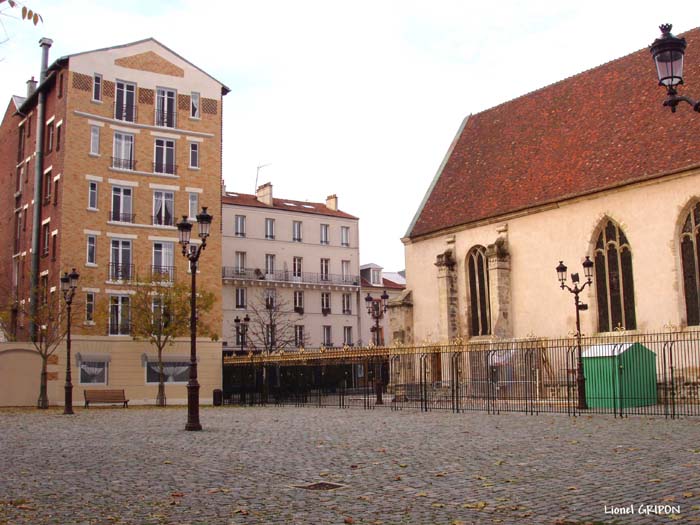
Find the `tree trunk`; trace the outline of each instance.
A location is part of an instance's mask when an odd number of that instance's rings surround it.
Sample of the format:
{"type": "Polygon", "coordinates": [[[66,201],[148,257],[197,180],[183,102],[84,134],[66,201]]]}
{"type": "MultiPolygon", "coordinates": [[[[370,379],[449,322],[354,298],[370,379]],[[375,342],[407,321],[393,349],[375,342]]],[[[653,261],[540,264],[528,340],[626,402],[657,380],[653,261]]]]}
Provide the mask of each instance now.
{"type": "Polygon", "coordinates": [[[162,349],[158,348],[158,354],[159,376],[158,392],[156,400],[156,406],[166,406],[166,400],[164,382],[164,377],[162,355],[162,349]]]}
{"type": "Polygon", "coordinates": [[[47,393],[47,357],[42,355],[42,364],[40,382],[40,392],[39,397],[37,403],[37,408],[42,409],[48,409],[49,403],[47,393]]]}

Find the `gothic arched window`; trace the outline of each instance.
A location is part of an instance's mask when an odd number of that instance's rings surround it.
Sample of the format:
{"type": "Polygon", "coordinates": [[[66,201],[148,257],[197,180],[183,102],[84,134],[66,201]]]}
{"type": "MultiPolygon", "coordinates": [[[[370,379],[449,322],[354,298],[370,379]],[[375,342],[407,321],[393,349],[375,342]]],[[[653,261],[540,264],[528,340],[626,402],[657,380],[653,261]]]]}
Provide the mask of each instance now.
{"type": "Polygon", "coordinates": [[[480,246],[476,246],[470,250],[467,256],[467,265],[469,292],[469,301],[470,313],[469,318],[470,336],[490,335],[491,331],[489,300],[489,287],[488,264],[484,247],[480,246]]]}
{"type": "Polygon", "coordinates": [[[700,250],[700,201],[689,212],[684,222],[681,233],[680,242],[680,248],[682,263],[685,300],[688,325],[700,325],[700,272],[699,268],[700,250]]]}
{"type": "Polygon", "coordinates": [[[629,243],[622,229],[612,221],[608,220],[601,230],[597,240],[594,253],[596,286],[598,309],[598,328],[600,332],[608,332],[617,328],[630,329],[636,329],[636,324],[632,262],[632,257],[629,243]]]}

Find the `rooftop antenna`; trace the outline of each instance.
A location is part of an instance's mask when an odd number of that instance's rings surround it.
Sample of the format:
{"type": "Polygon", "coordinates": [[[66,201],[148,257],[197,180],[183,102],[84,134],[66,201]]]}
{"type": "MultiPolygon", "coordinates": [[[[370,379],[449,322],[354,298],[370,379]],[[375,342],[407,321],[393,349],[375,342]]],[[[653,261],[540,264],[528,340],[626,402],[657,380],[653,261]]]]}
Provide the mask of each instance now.
{"type": "Polygon", "coordinates": [[[272,164],[271,163],[267,163],[267,164],[258,165],[256,171],[256,176],[255,185],[253,193],[255,194],[257,191],[258,185],[258,181],[259,171],[263,168],[268,166],[272,164]]]}

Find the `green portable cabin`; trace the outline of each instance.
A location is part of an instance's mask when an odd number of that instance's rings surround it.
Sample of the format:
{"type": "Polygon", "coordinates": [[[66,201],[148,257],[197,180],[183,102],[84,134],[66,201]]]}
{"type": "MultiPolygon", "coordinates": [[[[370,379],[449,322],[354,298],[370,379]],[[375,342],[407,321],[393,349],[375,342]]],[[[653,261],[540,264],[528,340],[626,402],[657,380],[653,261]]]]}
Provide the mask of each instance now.
{"type": "Polygon", "coordinates": [[[641,343],[625,343],[604,344],[587,347],[582,353],[587,404],[591,408],[623,408],[653,405],[657,403],[656,354],[641,343]]]}

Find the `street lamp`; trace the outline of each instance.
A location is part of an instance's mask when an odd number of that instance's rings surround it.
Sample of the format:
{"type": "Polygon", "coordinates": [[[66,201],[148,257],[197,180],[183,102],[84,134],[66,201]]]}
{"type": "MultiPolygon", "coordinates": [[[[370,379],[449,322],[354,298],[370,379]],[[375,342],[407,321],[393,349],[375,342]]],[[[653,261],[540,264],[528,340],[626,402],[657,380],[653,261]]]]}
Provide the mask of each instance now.
{"type": "Polygon", "coordinates": [[[179,242],[182,246],[182,254],[189,260],[191,276],[190,321],[190,345],[191,349],[189,379],[187,386],[188,398],[188,418],[185,430],[198,431],[202,429],[199,419],[199,384],[197,378],[196,343],[196,324],[197,320],[196,309],[196,276],[199,258],[201,253],[206,248],[206,240],[210,233],[210,228],[213,217],[207,213],[207,207],[202,207],[201,213],[196,216],[198,227],[198,235],[202,241],[198,244],[190,244],[192,225],[185,214],[177,225],[179,236],[179,242]]]}
{"type": "Polygon", "coordinates": [[[246,316],[241,320],[237,315],[234,321],[235,325],[237,334],[240,342],[240,352],[242,356],[245,351],[245,345],[247,337],[247,331],[250,320],[250,318],[247,313],[246,316]]]}
{"type": "Polygon", "coordinates": [[[70,362],[71,354],[71,316],[72,302],[77,286],[79,275],[74,267],[69,275],[66,271],[60,279],[60,285],[67,308],[67,322],[66,345],[66,376],[64,390],[64,414],[70,415],[74,414],[72,403],[72,393],[71,366],[70,362]]]}
{"type": "Polygon", "coordinates": [[[677,105],[682,101],[691,105],[696,112],[700,112],[700,102],[678,94],[676,86],[684,84],[683,77],[684,54],[687,44],[685,38],[679,38],[671,34],[672,24],[664,24],[658,27],[662,33],[661,37],[656,39],[650,46],[650,51],[655,63],[660,86],[666,86],[668,97],[662,104],[671,108],[672,112],[676,111],[677,105]]]}
{"type": "MultiPolygon", "coordinates": [[[[374,333],[374,343],[376,347],[380,346],[380,321],[387,310],[387,304],[389,296],[385,290],[379,299],[374,299],[369,292],[365,298],[366,305],[368,314],[374,319],[375,325],[372,329],[374,333]]],[[[375,376],[376,404],[380,405],[383,404],[382,392],[383,388],[381,372],[382,366],[380,361],[378,371],[375,376]]]]}
{"type": "Polygon", "coordinates": [[[586,281],[583,285],[579,286],[580,277],[578,273],[571,273],[571,279],[573,288],[566,284],[567,276],[567,268],[561,260],[556,270],[561,289],[565,289],[574,294],[574,298],[576,314],[577,363],[577,379],[578,409],[583,410],[588,409],[585,392],[585,381],[582,357],[580,321],[580,311],[588,309],[588,305],[580,302],[579,295],[586,287],[592,284],[592,271],[594,264],[587,255],[582,264],[586,281]]]}

